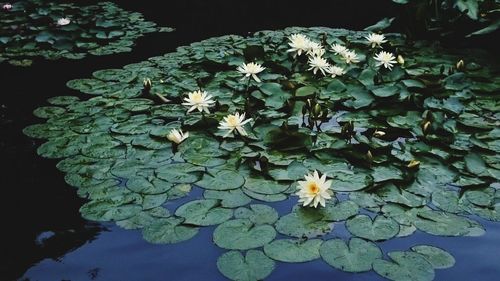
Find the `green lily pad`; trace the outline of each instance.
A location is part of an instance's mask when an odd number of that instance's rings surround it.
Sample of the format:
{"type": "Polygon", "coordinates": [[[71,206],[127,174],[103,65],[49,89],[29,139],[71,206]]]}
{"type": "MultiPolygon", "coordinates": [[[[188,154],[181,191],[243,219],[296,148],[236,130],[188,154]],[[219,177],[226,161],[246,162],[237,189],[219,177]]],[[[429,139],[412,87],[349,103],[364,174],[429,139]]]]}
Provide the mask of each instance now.
{"type": "Polygon", "coordinates": [[[330,265],[343,271],[350,272],[364,272],[372,269],[372,264],[376,259],[380,259],[382,257],[382,253],[376,244],[354,237],[350,239],[348,244],[341,239],[333,239],[325,241],[320,248],[321,257],[330,265]]]}
{"type": "Polygon", "coordinates": [[[454,257],[450,254],[442,249],[435,247],[427,245],[419,245],[411,247],[411,250],[424,256],[425,259],[436,269],[443,269],[452,267],[455,263],[454,257]]]}
{"type": "Polygon", "coordinates": [[[224,249],[239,250],[246,250],[260,247],[274,240],[276,233],[273,227],[269,225],[256,225],[248,219],[235,219],[224,222],[215,229],[213,239],[216,245],[224,249]]]}
{"type": "Polygon", "coordinates": [[[393,219],[382,216],[377,216],[372,220],[369,216],[365,215],[358,215],[346,221],[346,225],[347,229],[355,236],[359,237],[373,241],[378,241],[387,240],[395,236],[399,233],[399,224],[395,221],[393,219]]]}
{"type": "Polygon", "coordinates": [[[205,189],[212,190],[220,190],[218,191],[236,189],[242,186],[245,182],[244,177],[239,174],[235,171],[227,170],[218,170],[213,175],[205,174],[201,180],[195,184],[205,189]]]}
{"type": "Polygon", "coordinates": [[[278,232],[290,236],[299,238],[306,237],[314,237],[324,235],[328,233],[333,229],[333,225],[330,221],[324,220],[324,216],[319,209],[315,209],[306,207],[299,207],[291,213],[279,218],[275,225],[278,232]]]}
{"type": "Polygon", "coordinates": [[[435,275],[432,264],[428,262],[424,256],[418,253],[412,252],[404,252],[396,251],[388,253],[388,255],[391,259],[391,261],[380,259],[374,261],[373,266],[374,271],[380,275],[390,280],[427,281],[433,280],[435,275]]]}
{"type": "Polygon", "coordinates": [[[284,239],[280,239],[272,242],[264,246],[264,251],[267,256],[273,259],[278,261],[294,263],[297,262],[305,262],[314,260],[320,257],[319,249],[323,241],[319,239],[304,240],[284,239]]]}
{"type": "Polygon", "coordinates": [[[224,254],[217,260],[217,266],[220,272],[229,279],[237,281],[255,281],[262,280],[272,273],[276,264],[259,250],[248,250],[245,257],[239,251],[231,251],[224,254]]]}
{"type": "Polygon", "coordinates": [[[191,201],[181,206],[176,210],[175,215],[181,217],[185,219],[183,223],[201,226],[215,225],[226,221],[230,219],[233,214],[233,210],[220,207],[220,203],[219,200],[209,199],[203,200],[197,200],[191,201]]]}
{"type": "Polygon", "coordinates": [[[169,218],[160,219],[151,224],[147,226],[143,229],[143,236],[146,241],[157,244],[169,244],[181,242],[190,239],[198,233],[198,228],[186,225],[182,225],[183,219],[179,218],[171,217],[169,218]]]}

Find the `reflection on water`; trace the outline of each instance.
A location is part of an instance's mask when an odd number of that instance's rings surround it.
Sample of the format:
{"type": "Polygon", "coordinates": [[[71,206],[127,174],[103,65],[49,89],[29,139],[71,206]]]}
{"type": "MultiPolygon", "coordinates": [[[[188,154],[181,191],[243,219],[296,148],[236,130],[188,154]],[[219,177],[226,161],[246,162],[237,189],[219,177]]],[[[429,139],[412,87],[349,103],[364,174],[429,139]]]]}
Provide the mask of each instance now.
{"type": "MultiPolygon", "coordinates": [[[[92,241],[69,253],[58,260],[46,259],[29,269],[21,280],[129,280],[166,280],[173,281],[218,280],[224,279],[217,269],[215,261],[225,251],[212,244],[213,227],[204,227],[193,239],[173,245],[155,245],[145,242],[139,231],[124,230],[111,223],[103,225],[108,231],[102,232],[92,241]]],[[[497,280],[500,275],[497,258],[500,242],[500,225],[476,218],[487,228],[486,234],[480,237],[441,237],[429,235],[418,231],[409,237],[392,239],[380,244],[384,253],[391,251],[406,249],[417,244],[426,244],[444,248],[456,258],[455,267],[443,270],[436,270],[435,280],[471,280],[492,281],[497,280]]],[[[319,281],[334,280],[384,280],[373,271],[359,274],[351,274],[334,269],[320,259],[316,261],[298,264],[277,263],[277,268],[266,280],[274,281],[289,280],[308,280],[312,278],[319,281]]],[[[287,214],[295,203],[294,199],[272,204],[281,214],[287,214]]],[[[350,236],[342,224],[336,224],[332,233],[328,237],[346,237],[350,236]]],[[[173,211],[181,202],[176,202],[168,208],[173,211]]],[[[202,193],[199,189],[194,189],[194,194],[202,193]]]]}

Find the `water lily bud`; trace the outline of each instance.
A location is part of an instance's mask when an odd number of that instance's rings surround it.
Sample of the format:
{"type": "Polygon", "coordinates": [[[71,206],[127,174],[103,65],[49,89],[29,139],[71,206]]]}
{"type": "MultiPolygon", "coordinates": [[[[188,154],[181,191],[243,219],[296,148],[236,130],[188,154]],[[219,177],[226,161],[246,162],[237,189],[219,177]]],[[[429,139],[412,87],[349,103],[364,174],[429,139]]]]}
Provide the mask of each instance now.
{"type": "Polygon", "coordinates": [[[366,156],[366,159],[369,164],[371,164],[373,160],[373,156],[370,150],[368,150],[365,156],[366,156]]]}
{"type": "Polygon", "coordinates": [[[313,101],[311,99],[307,99],[306,104],[308,108],[308,109],[312,109],[313,107],[313,101]]]}
{"type": "Polygon", "coordinates": [[[397,57],[397,61],[400,65],[404,65],[405,61],[403,57],[404,56],[398,55],[397,57]]]}
{"type": "Polygon", "coordinates": [[[304,105],[302,108],[302,114],[305,115],[307,114],[308,108],[307,110],[307,105],[304,105]]]}
{"type": "Polygon", "coordinates": [[[424,135],[428,133],[427,132],[431,124],[431,122],[429,121],[427,121],[423,123],[422,126],[422,130],[424,134],[424,135]]]}
{"type": "Polygon", "coordinates": [[[407,167],[411,169],[416,168],[418,168],[420,164],[420,161],[416,160],[412,160],[408,163],[407,167]]]}
{"type": "Polygon", "coordinates": [[[145,78],[143,81],[143,86],[145,91],[148,92],[149,92],[152,86],[152,82],[151,81],[149,78],[145,78]]]}
{"type": "Polygon", "coordinates": [[[321,106],[319,104],[315,104],[314,108],[313,109],[313,116],[316,117],[320,117],[322,110],[321,111],[321,106]]]}
{"type": "Polygon", "coordinates": [[[460,71],[464,70],[465,66],[465,64],[463,60],[462,59],[460,60],[456,63],[456,69],[460,71]]]}
{"type": "Polygon", "coordinates": [[[374,131],[373,136],[377,137],[381,137],[385,135],[386,133],[383,131],[375,130],[375,133],[374,131]]]}

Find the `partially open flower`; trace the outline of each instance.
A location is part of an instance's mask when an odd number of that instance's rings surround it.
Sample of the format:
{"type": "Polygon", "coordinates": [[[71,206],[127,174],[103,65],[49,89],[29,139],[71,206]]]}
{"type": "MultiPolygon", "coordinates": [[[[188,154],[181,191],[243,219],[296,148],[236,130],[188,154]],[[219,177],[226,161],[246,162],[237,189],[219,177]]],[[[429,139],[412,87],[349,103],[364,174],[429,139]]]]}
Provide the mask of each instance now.
{"type": "Polygon", "coordinates": [[[353,63],[358,63],[359,61],[359,57],[358,59],[356,52],[351,50],[352,51],[346,51],[342,53],[342,56],[346,63],[348,64],[353,63]]]}
{"type": "Polygon", "coordinates": [[[330,77],[334,78],[338,76],[343,76],[341,75],[345,74],[345,70],[341,67],[335,66],[330,66],[327,70],[327,72],[332,76],[330,77]]]}
{"type": "Polygon", "coordinates": [[[402,55],[398,55],[397,57],[397,61],[400,65],[404,65],[405,61],[402,55]]]}
{"type": "Polygon", "coordinates": [[[408,163],[407,167],[411,169],[411,168],[415,168],[419,167],[420,163],[420,161],[416,160],[412,160],[408,163]]]}
{"type": "Polygon", "coordinates": [[[150,79],[149,78],[145,78],[143,81],[143,89],[148,92],[149,92],[152,86],[152,83],[150,79]]]}
{"type": "Polygon", "coordinates": [[[365,37],[371,45],[372,48],[374,48],[378,46],[380,47],[383,43],[387,42],[387,40],[385,40],[385,35],[373,33],[368,36],[365,37]]]}
{"type": "Polygon", "coordinates": [[[183,133],[179,128],[179,130],[175,129],[172,129],[167,136],[168,139],[173,142],[177,144],[181,143],[183,141],[189,137],[189,132],[187,132],[183,133]]]}
{"type": "Polygon", "coordinates": [[[219,127],[217,128],[224,130],[228,130],[228,132],[222,137],[224,138],[228,136],[236,129],[238,133],[243,136],[247,136],[248,135],[244,128],[242,127],[253,119],[250,118],[246,120],[245,119],[245,114],[244,112],[241,116],[238,112],[233,115],[231,114],[227,116],[219,123],[219,127]]]}
{"type": "Polygon", "coordinates": [[[395,57],[392,53],[383,51],[382,51],[378,53],[374,58],[377,62],[376,66],[382,66],[382,65],[390,70],[392,69],[394,63],[395,64],[396,62],[395,57]]]}
{"type": "Polygon", "coordinates": [[[331,180],[326,181],[326,175],[324,174],[320,177],[316,170],[311,174],[304,175],[305,181],[298,181],[299,191],[295,194],[299,196],[299,202],[303,204],[303,206],[311,206],[315,208],[319,205],[318,204],[324,207],[326,206],[326,200],[331,199],[333,194],[333,192],[329,189],[332,183],[331,180]]]}
{"type": "Polygon", "coordinates": [[[61,18],[57,20],[57,25],[59,26],[63,26],[67,25],[71,23],[71,20],[68,18],[61,18]]]}
{"type": "Polygon", "coordinates": [[[244,62],[242,65],[237,68],[237,71],[245,75],[243,78],[249,77],[251,76],[256,82],[260,83],[262,81],[256,75],[266,69],[265,68],[264,66],[263,68],[261,64],[253,63],[254,62],[246,64],[244,62]]]}
{"type": "Polygon", "coordinates": [[[5,3],[4,5],[3,3],[2,9],[6,11],[10,11],[11,10],[13,6],[9,3],[5,3]]]}
{"type": "Polygon", "coordinates": [[[292,34],[289,38],[290,42],[288,43],[291,48],[286,51],[289,52],[294,52],[294,57],[299,56],[303,53],[306,53],[310,50],[311,46],[311,42],[307,37],[307,36],[300,34],[292,34]]]}
{"type": "Polygon", "coordinates": [[[334,44],[330,47],[332,47],[332,49],[336,55],[342,55],[347,51],[349,50],[344,46],[339,44],[334,44]]]}
{"type": "Polygon", "coordinates": [[[210,95],[205,91],[198,90],[200,91],[196,91],[188,93],[188,97],[183,99],[185,102],[181,105],[189,106],[188,113],[196,109],[200,112],[205,111],[203,112],[209,113],[211,113],[210,112],[208,108],[212,106],[215,102],[216,101],[212,100],[212,96],[210,95]]]}
{"type": "Polygon", "coordinates": [[[373,136],[377,137],[381,137],[387,134],[383,131],[377,130],[375,130],[375,133],[374,131],[373,136]]]}
{"type": "Polygon", "coordinates": [[[310,56],[323,56],[325,52],[325,50],[321,45],[321,44],[314,42],[311,41],[308,48],[307,53],[310,56]]]}
{"type": "Polygon", "coordinates": [[[315,75],[319,69],[323,75],[326,75],[326,73],[330,65],[326,60],[320,56],[311,56],[313,57],[309,57],[309,61],[308,61],[310,68],[307,70],[312,70],[315,75]]]}

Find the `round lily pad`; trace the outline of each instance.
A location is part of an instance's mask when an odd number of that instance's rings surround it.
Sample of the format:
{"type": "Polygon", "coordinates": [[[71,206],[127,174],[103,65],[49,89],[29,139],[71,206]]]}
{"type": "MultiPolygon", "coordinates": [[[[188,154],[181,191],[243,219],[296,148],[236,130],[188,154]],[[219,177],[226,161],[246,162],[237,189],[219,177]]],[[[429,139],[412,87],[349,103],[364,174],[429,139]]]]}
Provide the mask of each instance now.
{"type": "Polygon", "coordinates": [[[399,224],[391,218],[386,217],[382,216],[377,216],[372,220],[369,216],[365,215],[358,215],[346,221],[346,225],[347,229],[355,236],[359,237],[373,241],[380,241],[389,239],[393,237],[399,233],[399,224]]]}
{"type": "Polygon", "coordinates": [[[272,273],[276,264],[259,250],[250,250],[246,252],[246,256],[244,256],[238,251],[231,251],[224,254],[217,260],[217,266],[220,272],[229,279],[237,281],[255,281],[262,280],[272,273]]]}
{"type": "Polygon", "coordinates": [[[432,264],[428,262],[424,256],[418,253],[409,251],[405,252],[396,251],[388,253],[391,261],[387,261],[382,259],[378,259],[373,262],[373,268],[376,273],[390,280],[394,280],[429,281],[434,279],[435,273],[432,264]]]}
{"type": "Polygon", "coordinates": [[[256,225],[248,219],[235,219],[224,222],[215,229],[213,239],[216,245],[224,249],[245,250],[261,247],[275,239],[276,232],[272,226],[268,225],[256,225]]]}
{"type": "Polygon", "coordinates": [[[197,200],[191,201],[181,206],[176,210],[175,215],[185,218],[184,224],[190,224],[202,226],[214,225],[219,224],[231,218],[234,212],[231,209],[221,208],[219,200],[209,199],[204,200],[197,200]]]}
{"type": "Polygon", "coordinates": [[[380,259],[382,257],[382,253],[376,244],[354,237],[350,239],[348,245],[343,239],[333,239],[325,241],[320,248],[321,257],[329,264],[334,267],[343,271],[350,272],[362,272],[372,270],[372,264],[376,259],[380,259]]]}
{"type": "Polygon", "coordinates": [[[302,240],[286,239],[279,239],[272,242],[264,246],[264,251],[267,256],[273,259],[278,261],[294,263],[297,262],[305,262],[314,260],[320,257],[319,249],[323,241],[319,239],[302,240]]]}
{"type": "Polygon", "coordinates": [[[160,244],[167,244],[176,243],[190,239],[198,233],[198,228],[196,227],[181,224],[184,220],[180,218],[170,217],[168,218],[160,219],[155,221],[154,223],[147,226],[143,229],[143,235],[144,239],[151,243],[160,244]]]}

